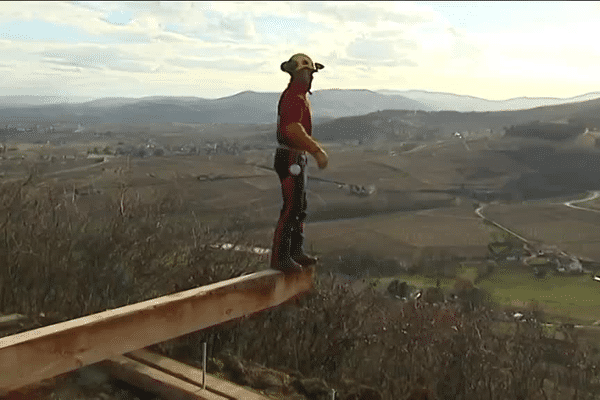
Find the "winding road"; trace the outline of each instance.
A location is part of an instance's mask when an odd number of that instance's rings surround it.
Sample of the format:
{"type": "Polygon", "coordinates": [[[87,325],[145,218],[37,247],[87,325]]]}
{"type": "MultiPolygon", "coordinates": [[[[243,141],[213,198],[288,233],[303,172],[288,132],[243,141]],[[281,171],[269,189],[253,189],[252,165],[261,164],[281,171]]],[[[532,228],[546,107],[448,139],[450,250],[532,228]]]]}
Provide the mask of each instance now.
{"type": "Polygon", "coordinates": [[[475,212],[481,219],[490,223],[515,237],[528,244],[530,244],[530,241],[507,228],[494,221],[491,220],[484,216],[482,212],[486,205],[484,203],[483,205],[479,205],[481,206],[475,210],[475,212]]]}
{"type": "Polygon", "coordinates": [[[577,200],[573,200],[562,203],[564,205],[571,208],[576,209],[593,212],[600,213],[600,210],[582,207],[572,205],[575,203],[582,203],[594,200],[599,197],[600,197],[600,191],[593,191],[589,196],[583,199],[577,200]]]}
{"type": "MultiPolygon", "coordinates": [[[[530,244],[530,241],[504,226],[486,217],[483,213],[486,203],[478,207],[475,211],[475,213],[479,218],[492,224],[502,230],[510,234],[524,242],[530,244]]],[[[562,203],[564,205],[572,208],[595,212],[600,212],[600,210],[596,210],[577,206],[573,206],[573,203],[580,203],[590,201],[600,197],[600,191],[595,191],[587,197],[583,199],[573,200],[562,203]]],[[[268,254],[270,250],[257,247],[252,248],[241,246],[236,246],[234,250],[240,251],[244,251],[259,254],[268,254]]],[[[232,249],[233,245],[229,243],[225,243],[213,247],[215,247],[227,250],[232,249]]],[[[469,219],[471,218],[451,215],[435,215],[438,216],[452,217],[462,219],[469,219]]],[[[434,210],[423,210],[418,213],[426,213],[434,210]]]]}
{"type": "Polygon", "coordinates": [[[98,157],[97,161],[93,163],[69,169],[55,171],[53,172],[42,174],[44,177],[48,177],[67,173],[83,171],[86,170],[103,165],[109,162],[109,161],[108,157],[104,157],[100,162],[98,157]]]}
{"type": "MultiPolygon", "coordinates": [[[[583,199],[579,199],[567,201],[562,203],[550,203],[552,204],[559,205],[561,204],[567,207],[580,210],[593,212],[600,213],[600,210],[577,206],[572,204],[583,203],[594,200],[600,197],[600,191],[592,191],[589,196],[583,199]]],[[[514,236],[526,243],[530,243],[528,240],[507,228],[494,221],[491,220],[483,215],[483,211],[486,205],[485,203],[475,210],[475,213],[482,219],[486,221],[514,236]]]]}

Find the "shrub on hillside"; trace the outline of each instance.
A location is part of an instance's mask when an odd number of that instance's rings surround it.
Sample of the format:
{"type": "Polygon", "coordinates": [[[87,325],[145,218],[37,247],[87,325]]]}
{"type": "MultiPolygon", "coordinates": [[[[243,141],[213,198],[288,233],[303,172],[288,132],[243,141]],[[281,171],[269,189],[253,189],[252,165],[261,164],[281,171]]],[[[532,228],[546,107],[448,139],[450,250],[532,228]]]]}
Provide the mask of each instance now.
{"type": "Polygon", "coordinates": [[[235,354],[242,360],[282,371],[295,371],[296,376],[322,378],[344,398],[350,394],[349,382],[378,389],[385,399],[404,399],[423,383],[441,399],[526,399],[552,397],[560,390],[563,394],[578,390],[580,398],[592,398],[600,380],[600,357],[587,347],[576,346],[560,358],[553,357],[557,344],[544,335],[541,324],[534,319],[515,323],[514,333],[503,333],[495,327],[491,310],[481,307],[464,314],[459,305],[426,304],[413,301],[401,302],[391,299],[369,287],[356,294],[349,286],[337,285],[329,277],[320,277],[313,293],[304,297],[296,304],[292,303],[242,319],[194,333],[163,348],[169,354],[201,356],[199,349],[202,342],[208,342],[209,356],[219,358],[219,354],[235,354]],[[548,386],[551,381],[554,388],[548,386]]]}
{"type": "MultiPolygon", "coordinates": [[[[36,320],[42,312],[46,319],[37,322],[44,324],[66,320],[229,278],[257,270],[260,260],[235,252],[226,252],[212,249],[209,245],[216,241],[237,242],[241,236],[226,229],[211,229],[191,219],[182,220],[173,217],[181,204],[175,196],[167,195],[150,203],[142,203],[135,194],[125,192],[102,207],[94,207],[94,217],[78,208],[77,200],[65,195],[56,187],[39,189],[21,182],[0,185],[0,314],[19,313],[36,320]]],[[[231,225],[225,220],[223,226],[231,225]]]]}
{"type": "MultiPolygon", "coordinates": [[[[297,378],[321,378],[346,397],[365,385],[382,393],[384,399],[405,399],[415,388],[424,386],[442,399],[515,399],[554,398],[558,391],[581,398],[593,398],[600,390],[600,356],[590,348],[546,337],[536,318],[514,322],[514,331],[508,333],[495,328],[490,308],[473,307],[471,312],[463,313],[457,305],[426,304],[414,300],[400,302],[377,292],[370,286],[356,293],[349,285],[336,283],[328,277],[319,277],[312,293],[285,305],[182,337],[156,347],[167,353],[199,359],[202,341],[208,342],[209,356],[218,358],[226,353],[240,356],[243,361],[291,372],[297,378]]],[[[213,250],[209,244],[223,241],[236,244],[244,236],[229,229],[211,229],[175,212],[181,205],[179,199],[168,196],[146,204],[124,191],[105,206],[103,216],[94,218],[78,209],[77,202],[53,187],[37,189],[26,181],[0,185],[0,313],[16,312],[36,317],[42,312],[63,320],[230,278],[258,268],[259,260],[245,253],[213,250]]],[[[472,290],[472,285],[462,281],[457,289],[472,290]]],[[[241,226],[238,220],[222,226],[241,226]]]]}

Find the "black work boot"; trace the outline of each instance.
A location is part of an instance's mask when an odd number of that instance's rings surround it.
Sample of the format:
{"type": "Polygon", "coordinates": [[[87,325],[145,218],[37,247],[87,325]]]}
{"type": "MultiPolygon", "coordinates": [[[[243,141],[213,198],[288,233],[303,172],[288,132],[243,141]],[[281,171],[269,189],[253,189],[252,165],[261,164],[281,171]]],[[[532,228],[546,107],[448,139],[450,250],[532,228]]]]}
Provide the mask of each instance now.
{"type": "Polygon", "coordinates": [[[298,255],[292,256],[293,261],[303,266],[304,267],[306,267],[314,265],[318,262],[318,258],[309,256],[309,255],[303,253],[298,255]]]}
{"type": "Polygon", "coordinates": [[[280,220],[274,233],[273,244],[271,255],[270,265],[271,269],[279,270],[285,273],[285,274],[302,272],[302,266],[292,260],[290,256],[291,240],[291,232],[293,228],[290,229],[290,225],[284,221],[283,222],[280,216],[280,220]]]}
{"type": "Polygon", "coordinates": [[[276,231],[275,235],[273,248],[271,254],[271,269],[279,270],[287,274],[290,273],[297,273],[302,271],[302,266],[294,261],[290,256],[290,242],[289,233],[287,236],[284,232],[278,235],[279,232],[276,231]]]}
{"type": "Polygon", "coordinates": [[[311,266],[317,263],[318,259],[310,256],[305,253],[303,248],[304,236],[303,231],[304,225],[302,222],[298,222],[291,232],[291,258],[297,263],[305,267],[311,266]]]}
{"type": "Polygon", "coordinates": [[[284,274],[299,273],[303,271],[302,265],[289,258],[282,260],[277,261],[279,262],[272,262],[271,264],[272,268],[283,272],[284,274]]]}

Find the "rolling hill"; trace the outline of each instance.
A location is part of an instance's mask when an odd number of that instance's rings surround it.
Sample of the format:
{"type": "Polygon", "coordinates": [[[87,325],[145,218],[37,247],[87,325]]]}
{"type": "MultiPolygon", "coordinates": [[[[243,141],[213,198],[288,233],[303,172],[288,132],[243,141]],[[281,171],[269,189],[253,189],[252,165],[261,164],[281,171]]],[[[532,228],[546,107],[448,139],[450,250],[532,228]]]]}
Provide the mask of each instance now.
{"type": "MultiPolygon", "coordinates": [[[[216,99],[206,99],[194,97],[166,97],[156,96],[140,98],[104,98],[81,103],[67,103],[40,105],[25,105],[17,102],[9,107],[1,107],[8,102],[0,97],[0,124],[21,123],[33,123],[63,121],[86,125],[102,123],[139,123],[158,122],[203,123],[260,124],[276,123],[276,110],[280,93],[261,93],[246,91],[232,96],[216,99]]],[[[324,90],[314,92],[310,99],[313,106],[313,119],[317,122],[334,118],[363,114],[382,109],[404,109],[415,110],[428,108],[417,101],[394,95],[388,96],[365,90],[324,90]]]]}
{"type": "Polygon", "coordinates": [[[425,139],[433,137],[447,137],[455,132],[502,133],[511,126],[525,124],[537,121],[544,122],[560,122],[564,123],[570,120],[574,123],[580,124],[591,129],[600,128],[600,99],[514,111],[482,112],[468,112],[446,111],[434,112],[395,110],[385,110],[358,116],[346,117],[324,122],[314,128],[315,135],[323,140],[334,141],[346,141],[357,140],[365,142],[370,142],[380,139],[425,139]]]}
{"type": "MultiPolygon", "coordinates": [[[[314,135],[326,141],[342,141],[357,140],[361,142],[369,142],[385,139],[399,140],[422,139],[447,136],[456,132],[476,132],[501,133],[512,126],[526,124],[538,121],[544,123],[572,123],[591,128],[600,127],[600,98],[598,99],[509,111],[460,112],[456,111],[432,111],[418,101],[397,95],[385,95],[366,90],[324,90],[315,92],[310,98],[313,107],[314,135]]],[[[86,127],[103,123],[137,125],[173,123],[188,124],[218,124],[257,125],[265,126],[264,131],[272,131],[276,118],[276,108],[280,93],[261,93],[246,91],[232,96],[216,99],[206,99],[195,97],[179,97],[155,96],[140,98],[103,98],[81,103],[65,103],[41,105],[31,105],[15,104],[11,107],[0,107],[0,126],[11,124],[33,125],[42,123],[69,122],[86,127]]],[[[6,98],[0,98],[0,104],[6,103],[6,98]]]]}
{"type": "Polygon", "coordinates": [[[457,111],[464,112],[477,111],[481,112],[488,111],[506,111],[528,109],[538,107],[585,101],[600,98],[600,92],[593,92],[570,98],[536,98],[522,97],[503,100],[489,100],[477,97],[439,92],[431,92],[419,90],[408,90],[404,91],[388,90],[377,90],[377,93],[388,95],[399,95],[419,102],[427,106],[432,110],[437,111],[457,111]]]}

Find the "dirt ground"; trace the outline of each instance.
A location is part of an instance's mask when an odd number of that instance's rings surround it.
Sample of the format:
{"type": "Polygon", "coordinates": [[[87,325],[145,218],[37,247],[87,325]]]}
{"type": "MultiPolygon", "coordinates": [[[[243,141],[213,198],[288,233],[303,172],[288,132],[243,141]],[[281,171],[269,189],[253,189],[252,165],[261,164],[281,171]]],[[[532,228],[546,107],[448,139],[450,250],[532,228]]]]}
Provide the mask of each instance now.
{"type": "MultiPolygon", "coordinates": [[[[500,152],[505,144],[500,140],[482,139],[468,142],[445,141],[425,143],[414,151],[391,153],[388,147],[325,146],[330,154],[329,168],[319,171],[313,160],[309,159],[309,177],[341,182],[345,185],[310,179],[307,190],[309,215],[305,230],[307,250],[323,257],[358,252],[368,253],[377,258],[390,258],[408,264],[424,250],[476,259],[486,257],[487,247],[499,230],[482,223],[473,211],[482,202],[469,194],[475,189],[502,190],[510,183],[535,170],[529,161],[500,152]],[[373,195],[363,197],[352,194],[347,185],[375,186],[373,195]]],[[[74,202],[83,211],[94,212],[98,204],[120,198],[144,203],[173,202],[182,206],[180,218],[195,218],[209,225],[218,226],[228,217],[239,214],[246,232],[246,240],[269,249],[282,202],[279,182],[272,168],[273,150],[251,150],[238,155],[184,155],[140,158],[113,155],[90,160],[86,153],[89,148],[115,147],[120,139],[95,139],[59,146],[25,143],[9,143],[10,150],[0,158],[0,183],[20,178],[41,189],[57,187],[66,201],[74,202]]],[[[527,238],[555,245],[572,254],[600,261],[600,214],[566,207],[561,203],[593,188],[583,188],[577,195],[526,202],[494,200],[486,201],[485,215],[527,238]]],[[[588,322],[596,320],[598,299],[592,282],[572,279],[568,282],[554,278],[539,282],[526,270],[509,270],[482,283],[497,299],[517,308],[526,306],[535,297],[553,313],[564,313],[566,317],[588,322]],[[586,297],[579,298],[583,287],[586,297]]],[[[158,138],[164,142],[191,139],[183,134],[173,133],[158,138]]],[[[598,336],[597,330],[590,330],[586,335],[595,340],[598,336]]],[[[600,208],[600,199],[585,205],[600,208]]],[[[431,286],[433,281],[426,280],[424,284],[431,286]]]]}
{"type": "MultiPolygon", "coordinates": [[[[466,254],[480,253],[490,240],[489,228],[483,226],[473,213],[474,204],[479,203],[467,191],[472,189],[501,190],[508,181],[531,171],[527,161],[506,153],[503,146],[513,148],[515,144],[496,139],[484,138],[476,140],[442,140],[424,143],[406,154],[389,151],[399,146],[383,145],[372,148],[357,146],[326,146],[330,155],[329,167],[323,171],[318,170],[313,159],[309,160],[307,239],[320,254],[355,247],[387,256],[404,255],[416,248],[426,246],[463,247],[466,254]],[[364,197],[352,195],[347,187],[318,179],[376,188],[375,194],[364,197]],[[451,192],[462,186],[463,193],[451,192]]],[[[59,185],[67,197],[76,195],[82,207],[94,208],[94,203],[127,193],[149,202],[167,196],[185,205],[186,210],[207,223],[218,223],[225,216],[236,213],[245,217],[249,237],[268,246],[281,206],[280,186],[276,175],[272,170],[273,150],[253,150],[237,155],[190,155],[138,158],[121,156],[88,160],[85,148],[114,146],[123,138],[97,138],[59,146],[25,143],[7,143],[11,149],[0,161],[0,181],[25,177],[35,172],[35,185],[59,185]]],[[[527,237],[560,245],[585,257],[600,259],[598,248],[600,215],[552,204],[552,199],[526,204],[515,202],[488,205],[486,214],[527,237]]],[[[165,141],[170,134],[156,138],[165,141]]]]}
{"type": "Polygon", "coordinates": [[[598,228],[600,221],[600,214],[566,207],[559,202],[554,204],[508,205],[493,205],[486,208],[484,215],[512,229],[528,238],[556,246],[571,254],[596,260],[600,260],[600,232],[598,228]]]}

